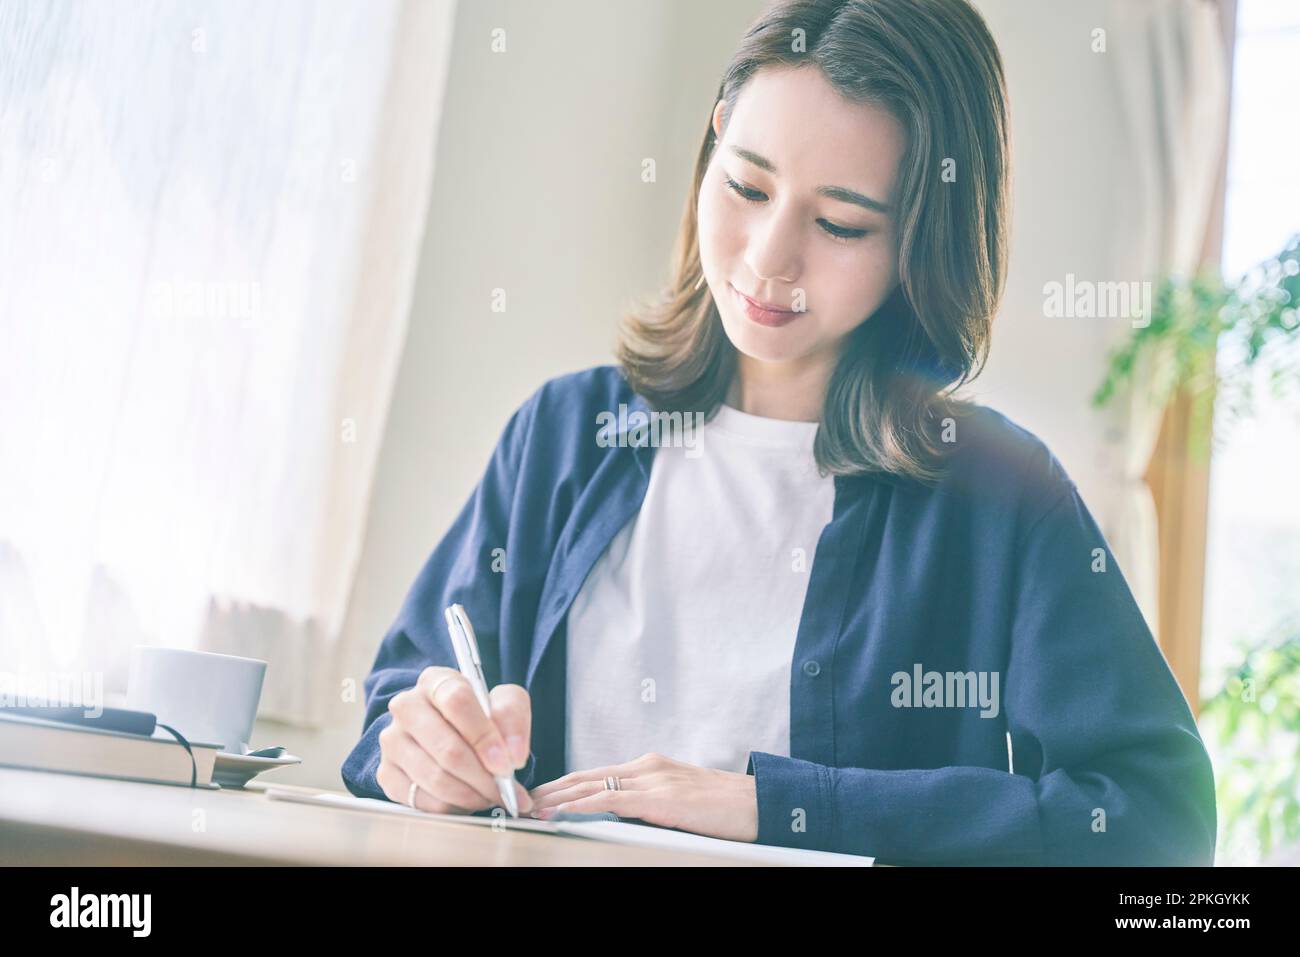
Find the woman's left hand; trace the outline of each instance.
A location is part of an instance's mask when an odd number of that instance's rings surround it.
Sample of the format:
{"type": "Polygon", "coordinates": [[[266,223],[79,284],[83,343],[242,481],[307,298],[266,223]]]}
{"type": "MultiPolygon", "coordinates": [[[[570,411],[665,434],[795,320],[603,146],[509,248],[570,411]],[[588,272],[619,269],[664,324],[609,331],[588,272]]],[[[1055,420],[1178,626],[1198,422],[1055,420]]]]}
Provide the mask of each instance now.
{"type": "Polygon", "coordinates": [[[532,816],[545,819],[558,811],[577,813],[614,812],[621,817],[636,818],[647,823],[724,839],[752,842],[758,838],[758,814],[755,779],[753,775],[699,767],[651,752],[625,764],[574,772],[528,791],[534,802],[532,816]],[[605,777],[618,776],[621,790],[605,790],[605,777]]]}

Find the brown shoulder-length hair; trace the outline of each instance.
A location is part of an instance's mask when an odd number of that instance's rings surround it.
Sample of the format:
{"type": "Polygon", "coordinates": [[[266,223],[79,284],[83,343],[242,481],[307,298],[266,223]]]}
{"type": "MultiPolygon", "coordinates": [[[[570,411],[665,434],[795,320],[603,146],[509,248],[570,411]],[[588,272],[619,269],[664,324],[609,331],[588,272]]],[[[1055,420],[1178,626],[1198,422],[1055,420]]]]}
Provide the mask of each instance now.
{"type": "MultiPolygon", "coordinates": [[[[897,211],[900,285],[881,307],[849,335],[829,383],[813,448],[822,475],[888,474],[929,482],[939,478],[952,435],[943,420],[963,416],[972,407],[950,394],[980,373],[987,357],[992,318],[1004,284],[1010,166],[1005,82],[999,52],[981,16],[964,0],[777,0],[748,28],[723,77],[716,100],[724,100],[723,130],[748,79],[766,65],[815,65],[842,96],[887,108],[905,128],[908,141],[891,204],[897,211]]],[[[714,413],[724,399],[736,367],[736,351],[725,334],[711,291],[702,285],[696,214],[701,185],[717,141],[710,121],[697,157],[692,188],[676,240],[672,281],[655,302],[639,306],[623,320],[615,353],[627,381],[656,409],[714,413]]]]}

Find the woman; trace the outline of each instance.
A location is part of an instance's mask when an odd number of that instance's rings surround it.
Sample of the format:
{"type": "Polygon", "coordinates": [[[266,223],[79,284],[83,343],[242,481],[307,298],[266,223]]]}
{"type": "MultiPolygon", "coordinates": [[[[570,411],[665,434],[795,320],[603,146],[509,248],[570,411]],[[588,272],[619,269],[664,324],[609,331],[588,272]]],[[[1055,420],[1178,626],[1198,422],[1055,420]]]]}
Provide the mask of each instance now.
{"type": "Polygon", "coordinates": [[[441,812],[478,812],[500,803],[491,774],[517,769],[523,813],[602,812],[718,837],[873,855],[885,863],[1212,864],[1216,822],[1212,770],[1187,705],[1077,489],[1044,444],[1000,415],[951,395],[982,368],[1005,271],[1009,144],[1001,58],[980,16],[963,0],[782,0],[750,27],[723,80],[698,159],[669,294],[625,323],[617,364],[551,379],[513,414],[479,486],[418,577],[368,676],[365,732],[342,769],[350,791],[441,812]],[[489,720],[456,670],[441,612],[459,601],[477,628],[493,705],[489,720]]]}

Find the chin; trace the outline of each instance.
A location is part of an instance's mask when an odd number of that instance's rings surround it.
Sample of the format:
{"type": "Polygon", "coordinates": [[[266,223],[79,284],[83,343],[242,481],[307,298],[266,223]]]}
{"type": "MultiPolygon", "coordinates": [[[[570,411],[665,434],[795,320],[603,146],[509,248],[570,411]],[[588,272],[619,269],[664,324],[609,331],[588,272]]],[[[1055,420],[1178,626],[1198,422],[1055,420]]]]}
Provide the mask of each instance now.
{"type": "MultiPolygon", "coordinates": [[[[806,355],[810,350],[806,335],[791,327],[765,328],[760,326],[743,316],[732,316],[722,315],[722,324],[727,337],[736,350],[752,360],[772,363],[789,361],[806,355]]],[[[807,321],[806,317],[795,322],[807,321]]]]}

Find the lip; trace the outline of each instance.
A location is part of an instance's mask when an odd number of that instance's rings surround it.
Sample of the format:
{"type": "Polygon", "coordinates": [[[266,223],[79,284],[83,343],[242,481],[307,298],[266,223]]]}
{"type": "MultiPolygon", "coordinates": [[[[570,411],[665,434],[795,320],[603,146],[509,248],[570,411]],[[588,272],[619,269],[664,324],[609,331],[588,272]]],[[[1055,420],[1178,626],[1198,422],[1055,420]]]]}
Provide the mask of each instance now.
{"type": "Polygon", "coordinates": [[[752,299],[741,292],[729,283],[731,289],[739,299],[747,316],[753,321],[761,325],[772,327],[782,326],[796,319],[801,313],[781,308],[752,299]]]}

